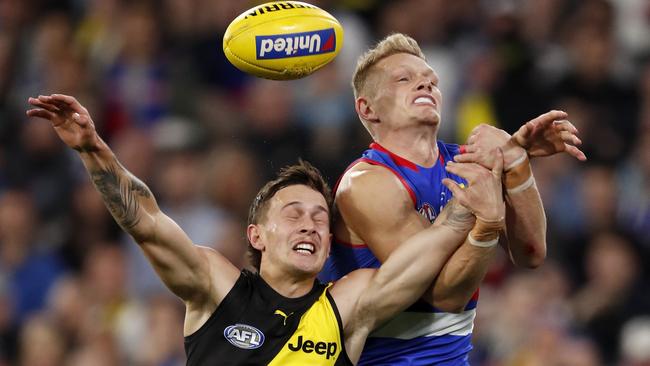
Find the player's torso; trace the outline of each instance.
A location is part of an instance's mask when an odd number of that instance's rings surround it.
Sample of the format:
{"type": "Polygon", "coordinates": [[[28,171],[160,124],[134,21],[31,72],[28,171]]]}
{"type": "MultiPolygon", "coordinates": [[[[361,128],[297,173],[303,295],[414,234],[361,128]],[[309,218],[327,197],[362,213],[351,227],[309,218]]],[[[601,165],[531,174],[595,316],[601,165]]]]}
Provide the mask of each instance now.
{"type": "Polygon", "coordinates": [[[294,299],[285,298],[278,294],[256,275],[244,271],[234,287],[207,322],[196,332],[185,339],[185,346],[189,365],[321,365],[326,366],[351,365],[344,351],[340,322],[337,311],[324,285],[317,284],[310,293],[300,298],[294,299]]]}
{"type": "MultiPolygon", "coordinates": [[[[461,364],[471,348],[470,337],[474,319],[477,293],[461,314],[446,313],[421,300],[372,333],[366,343],[359,365],[403,365],[456,364],[461,364]]],[[[439,161],[433,166],[428,168],[416,165],[390,152],[376,143],[355,162],[382,166],[389,170],[399,178],[413,202],[413,206],[426,221],[433,222],[437,216],[452,197],[452,193],[441,183],[443,178],[449,178],[461,183],[465,183],[462,179],[447,172],[444,167],[446,161],[452,160],[459,151],[458,145],[449,145],[438,141],[439,161]]],[[[377,268],[382,264],[345,223],[342,219],[336,228],[330,256],[323,271],[320,276],[321,280],[333,281],[358,268],[377,268]]]]}

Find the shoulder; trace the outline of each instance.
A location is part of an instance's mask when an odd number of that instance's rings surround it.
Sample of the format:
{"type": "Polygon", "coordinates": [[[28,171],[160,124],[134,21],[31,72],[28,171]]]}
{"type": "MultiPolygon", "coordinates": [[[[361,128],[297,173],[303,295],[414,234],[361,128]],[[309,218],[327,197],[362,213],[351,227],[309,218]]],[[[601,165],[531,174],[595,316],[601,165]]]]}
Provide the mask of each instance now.
{"type": "Polygon", "coordinates": [[[410,195],[398,175],[384,166],[371,164],[364,162],[360,162],[351,168],[341,177],[336,194],[336,198],[337,204],[357,198],[363,199],[369,197],[380,198],[379,195],[405,202],[411,202],[410,195]]]}
{"type": "Polygon", "coordinates": [[[219,304],[235,285],[240,276],[245,274],[249,277],[255,276],[255,274],[247,270],[242,271],[232,264],[227,258],[217,251],[212,248],[205,246],[197,246],[198,251],[208,264],[208,274],[211,286],[210,287],[207,302],[215,304],[219,304]]]}
{"type": "Polygon", "coordinates": [[[354,312],[361,294],[373,277],[377,270],[370,268],[362,268],[351,272],[334,283],[328,290],[337,307],[344,325],[348,324],[354,317],[354,312]]]}

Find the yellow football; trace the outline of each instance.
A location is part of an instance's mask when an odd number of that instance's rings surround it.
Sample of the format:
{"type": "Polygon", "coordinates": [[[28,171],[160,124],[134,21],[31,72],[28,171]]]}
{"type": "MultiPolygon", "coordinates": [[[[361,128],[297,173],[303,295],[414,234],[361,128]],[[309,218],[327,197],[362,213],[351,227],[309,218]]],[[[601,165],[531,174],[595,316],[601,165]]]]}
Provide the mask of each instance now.
{"type": "Polygon", "coordinates": [[[334,59],[341,49],[343,40],[343,30],[339,22],[327,12],[311,4],[295,1],[277,1],[263,4],[250,9],[235,18],[228,27],[223,38],[223,50],[229,61],[240,70],[264,78],[279,80],[297,79],[309,75],[334,59]]]}

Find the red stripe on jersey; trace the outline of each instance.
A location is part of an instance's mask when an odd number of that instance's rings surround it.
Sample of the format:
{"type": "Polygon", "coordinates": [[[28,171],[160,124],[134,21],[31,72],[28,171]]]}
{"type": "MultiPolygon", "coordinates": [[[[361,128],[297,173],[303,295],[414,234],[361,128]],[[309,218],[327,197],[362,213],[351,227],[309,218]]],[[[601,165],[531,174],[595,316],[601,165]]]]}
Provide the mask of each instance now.
{"type": "Polygon", "coordinates": [[[383,163],[379,162],[366,158],[362,158],[357,160],[360,161],[365,162],[372,165],[377,165],[382,166],[386,168],[392,172],[400,181],[407,190],[413,202],[414,207],[418,206],[417,205],[417,199],[415,193],[402,176],[396,171],[391,167],[383,163]]]}
{"type": "Polygon", "coordinates": [[[379,144],[375,142],[370,144],[370,148],[379,151],[389,154],[392,159],[397,165],[406,167],[414,171],[418,171],[417,165],[408,160],[397,155],[391,152],[379,144]]]}
{"type": "Polygon", "coordinates": [[[365,248],[369,247],[367,245],[363,243],[359,244],[355,244],[344,241],[334,236],[334,241],[337,243],[347,247],[354,248],[365,248]]]}

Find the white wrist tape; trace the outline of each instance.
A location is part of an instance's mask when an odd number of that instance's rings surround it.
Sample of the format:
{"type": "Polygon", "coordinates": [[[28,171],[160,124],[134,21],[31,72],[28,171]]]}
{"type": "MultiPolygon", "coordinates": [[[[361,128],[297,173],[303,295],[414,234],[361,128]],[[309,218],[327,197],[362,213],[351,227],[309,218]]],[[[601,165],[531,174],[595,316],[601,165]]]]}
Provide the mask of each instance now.
{"type": "Polygon", "coordinates": [[[527,159],[528,155],[525,151],[520,157],[515,160],[510,164],[506,167],[505,166],[504,171],[508,171],[512,169],[521,164],[527,159]]]}
{"type": "Polygon", "coordinates": [[[499,239],[498,235],[495,239],[487,241],[479,241],[473,238],[471,234],[472,233],[470,233],[467,238],[470,244],[474,246],[485,248],[488,248],[493,247],[498,244],[499,239]]]}
{"type": "Polygon", "coordinates": [[[535,184],[535,180],[533,175],[531,175],[525,182],[515,187],[506,190],[508,194],[515,194],[523,191],[529,188],[535,184]]]}

